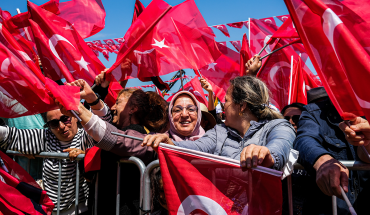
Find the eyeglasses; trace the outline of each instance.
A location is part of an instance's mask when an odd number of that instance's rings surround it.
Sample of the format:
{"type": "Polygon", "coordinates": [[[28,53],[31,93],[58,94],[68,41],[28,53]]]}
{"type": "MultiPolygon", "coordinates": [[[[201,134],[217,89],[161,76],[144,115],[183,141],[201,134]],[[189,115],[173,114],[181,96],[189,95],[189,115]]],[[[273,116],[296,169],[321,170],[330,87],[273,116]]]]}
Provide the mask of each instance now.
{"type": "Polygon", "coordinates": [[[294,115],[292,116],[285,116],[284,119],[287,119],[285,120],[290,121],[291,118],[293,122],[295,124],[299,123],[298,122],[300,117],[300,115],[294,115]]]}
{"type": "Polygon", "coordinates": [[[175,106],[174,106],[172,110],[172,113],[175,115],[182,113],[184,109],[191,115],[195,115],[198,111],[198,108],[197,107],[193,105],[189,105],[185,107],[183,107],[179,105],[175,106]]]}
{"type": "Polygon", "coordinates": [[[44,128],[51,127],[49,128],[54,129],[58,128],[60,123],[58,122],[62,122],[64,124],[71,124],[71,117],[63,115],[63,116],[60,117],[60,119],[54,119],[47,122],[46,123],[44,126],[44,128]]]}

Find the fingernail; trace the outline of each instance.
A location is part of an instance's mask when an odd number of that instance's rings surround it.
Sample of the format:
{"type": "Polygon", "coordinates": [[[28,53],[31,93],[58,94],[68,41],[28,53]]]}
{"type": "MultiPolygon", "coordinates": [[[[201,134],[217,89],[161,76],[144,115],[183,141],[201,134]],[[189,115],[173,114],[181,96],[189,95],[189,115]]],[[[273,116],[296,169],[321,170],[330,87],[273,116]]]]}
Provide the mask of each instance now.
{"type": "Polygon", "coordinates": [[[245,167],[246,166],[246,162],[244,161],[242,161],[241,164],[242,167],[245,167]]]}
{"type": "Polygon", "coordinates": [[[256,166],[258,164],[255,162],[253,162],[253,166],[256,166]]]}
{"type": "Polygon", "coordinates": [[[251,168],[251,165],[249,164],[248,163],[247,168],[251,168]]]}

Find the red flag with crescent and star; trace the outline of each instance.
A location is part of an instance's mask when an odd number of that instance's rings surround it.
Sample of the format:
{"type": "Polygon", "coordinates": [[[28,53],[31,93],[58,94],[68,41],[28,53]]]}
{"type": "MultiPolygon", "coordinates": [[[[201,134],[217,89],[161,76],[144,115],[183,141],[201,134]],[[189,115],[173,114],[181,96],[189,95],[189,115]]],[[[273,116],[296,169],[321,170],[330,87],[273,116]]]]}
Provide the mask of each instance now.
{"type": "Polygon", "coordinates": [[[31,17],[30,22],[41,61],[44,68],[44,72],[46,76],[54,80],[59,80],[64,78],[69,82],[79,79],[83,79],[92,86],[96,76],[105,69],[105,67],[96,56],[81,37],[73,25],[62,18],[28,1],[28,6],[31,17]]]}
{"type": "Polygon", "coordinates": [[[259,166],[255,168],[244,170],[240,167],[240,161],[211,154],[183,148],[165,144],[160,144],[158,152],[163,184],[169,215],[186,214],[232,215],[257,214],[262,214],[277,215],[282,213],[282,191],[281,178],[282,172],[259,166]]]}
{"type": "Polygon", "coordinates": [[[151,81],[150,77],[161,76],[178,70],[187,68],[198,69],[214,61],[219,57],[220,53],[216,46],[213,33],[206,23],[193,0],[186,1],[176,6],[172,7],[162,0],[153,0],[145,9],[131,26],[124,37],[125,41],[122,45],[116,61],[106,73],[108,81],[113,79],[120,81],[132,78],[138,78],[142,81],[151,81]],[[132,61],[132,70],[128,72],[122,72],[118,65],[128,60],[132,61]]]}
{"type": "Polygon", "coordinates": [[[344,120],[352,119],[356,116],[363,116],[370,117],[370,95],[364,87],[367,86],[370,75],[370,43],[369,36],[370,30],[369,26],[370,20],[370,5],[363,1],[347,0],[340,1],[330,0],[325,1],[317,0],[308,1],[296,0],[285,0],[285,3],[290,13],[292,19],[313,64],[329,96],[331,101],[344,120]]]}

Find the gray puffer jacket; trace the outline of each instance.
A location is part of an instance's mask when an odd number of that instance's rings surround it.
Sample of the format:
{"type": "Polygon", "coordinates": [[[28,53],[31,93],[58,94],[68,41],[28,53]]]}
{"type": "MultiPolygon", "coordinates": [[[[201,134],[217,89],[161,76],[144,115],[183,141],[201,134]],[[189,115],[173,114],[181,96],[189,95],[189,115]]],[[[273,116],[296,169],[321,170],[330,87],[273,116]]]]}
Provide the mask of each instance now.
{"type": "Polygon", "coordinates": [[[206,134],[201,138],[195,141],[188,141],[174,142],[175,145],[181,147],[204,152],[239,160],[240,158],[240,154],[243,148],[251,144],[262,146],[266,146],[270,151],[275,161],[273,169],[280,170],[283,168],[288,159],[289,153],[293,145],[293,142],[296,136],[294,129],[288,121],[284,119],[277,119],[275,120],[260,120],[259,122],[251,121],[251,125],[249,129],[243,137],[240,136],[237,131],[224,125],[217,125],[212,129],[206,132],[206,134]]]}

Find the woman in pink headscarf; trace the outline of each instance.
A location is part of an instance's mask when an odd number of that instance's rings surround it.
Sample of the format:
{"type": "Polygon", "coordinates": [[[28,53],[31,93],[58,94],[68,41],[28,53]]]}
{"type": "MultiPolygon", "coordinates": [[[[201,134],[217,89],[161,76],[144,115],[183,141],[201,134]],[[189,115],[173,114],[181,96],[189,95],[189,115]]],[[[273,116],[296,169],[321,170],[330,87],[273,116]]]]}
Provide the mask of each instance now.
{"type": "Polygon", "coordinates": [[[179,91],[173,98],[169,106],[169,118],[170,126],[169,135],[174,141],[178,141],[191,140],[193,141],[198,139],[206,133],[200,124],[202,115],[199,100],[198,102],[194,95],[187,91],[179,91]]]}

